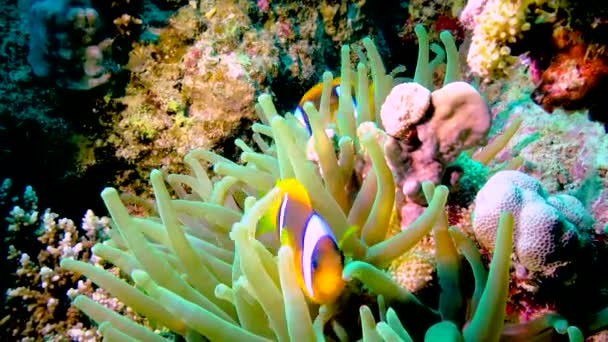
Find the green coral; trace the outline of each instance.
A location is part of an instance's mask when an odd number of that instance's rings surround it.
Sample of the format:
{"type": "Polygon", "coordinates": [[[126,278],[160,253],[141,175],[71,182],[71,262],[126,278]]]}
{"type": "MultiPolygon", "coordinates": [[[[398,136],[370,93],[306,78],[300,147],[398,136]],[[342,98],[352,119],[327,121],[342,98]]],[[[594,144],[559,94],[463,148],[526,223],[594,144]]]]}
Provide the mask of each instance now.
{"type": "Polygon", "coordinates": [[[473,202],[477,193],[485,183],[489,176],[489,171],[487,167],[481,163],[473,159],[465,153],[461,153],[454,161],[447,166],[444,176],[443,184],[450,184],[450,204],[456,204],[462,207],[466,207],[473,202]]]}

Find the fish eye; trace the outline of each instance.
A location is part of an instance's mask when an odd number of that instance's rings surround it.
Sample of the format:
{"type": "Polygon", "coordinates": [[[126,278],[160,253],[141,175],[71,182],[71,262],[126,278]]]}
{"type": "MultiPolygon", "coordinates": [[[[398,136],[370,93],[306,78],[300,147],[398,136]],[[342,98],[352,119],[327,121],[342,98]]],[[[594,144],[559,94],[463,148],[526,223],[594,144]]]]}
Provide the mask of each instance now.
{"type": "Polygon", "coordinates": [[[311,267],[314,269],[312,270],[317,269],[318,265],[317,259],[316,258],[312,260],[311,267]]]}
{"type": "Polygon", "coordinates": [[[315,250],[313,253],[311,260],[311,267],[313,271],[317,269],[319,265],[320,253],[320,251],[317,244],[316,248],[315,246],[315,250]]]}

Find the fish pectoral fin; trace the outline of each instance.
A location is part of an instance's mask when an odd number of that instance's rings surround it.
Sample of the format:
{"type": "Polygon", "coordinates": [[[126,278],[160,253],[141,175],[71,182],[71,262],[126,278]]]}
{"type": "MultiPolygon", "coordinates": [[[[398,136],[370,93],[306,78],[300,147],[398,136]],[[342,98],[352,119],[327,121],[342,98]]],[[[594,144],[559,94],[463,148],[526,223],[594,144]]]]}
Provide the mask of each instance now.
{"type": "Polygon", "coordinates": [[[261,217],[262,218],[258,221],[258,225],[256,231],[256,236],[259,236],[266,233],[270,232],[275,229],[275,225],[269,215],[265,215],[261,217]]]}
{"type": "MultiPolygon", "coordinates": [[[[281,245],[286,245],[290,246],[293,250],[294,247],[292,243],[292,240],[288,229],[284,228],[283,228],[280,234],[280,239],[281,245]]],[[[294,253],[296,252],[294,249],[294,253]]]]}

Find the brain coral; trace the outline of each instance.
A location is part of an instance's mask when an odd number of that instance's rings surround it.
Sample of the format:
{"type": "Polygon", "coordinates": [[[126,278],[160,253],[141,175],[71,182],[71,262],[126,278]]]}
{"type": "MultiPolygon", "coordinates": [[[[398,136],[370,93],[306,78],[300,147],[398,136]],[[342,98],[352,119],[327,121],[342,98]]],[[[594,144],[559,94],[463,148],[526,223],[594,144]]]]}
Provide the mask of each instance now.
{"type": "Polygon", "coordinates": [[[555,271],[572,263],[572,254],[585,251],[589,246],[592,220],[581,202],[574,197],[566,194],[550,195],[544,190],[540,182],[534,178],[518,171],[500,171],[490,178],[476,196],[473,218],[473,228],[476,238],[483,247],[489,250],[494,248],[499,215],[504,211],[512,212],[515,220],[513,249],[516,257],[523,266],[532,271],[541,272],[547,275],[553,275],[555,271]]]}

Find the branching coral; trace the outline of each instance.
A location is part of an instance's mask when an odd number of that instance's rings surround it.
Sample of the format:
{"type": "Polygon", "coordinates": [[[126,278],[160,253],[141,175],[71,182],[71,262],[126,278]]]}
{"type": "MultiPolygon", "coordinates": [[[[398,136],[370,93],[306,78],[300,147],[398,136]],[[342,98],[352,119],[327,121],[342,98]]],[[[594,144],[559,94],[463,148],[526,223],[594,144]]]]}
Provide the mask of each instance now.
{"type": "MultiPolygon", "coordinates": [[[[92,261],[91,246],[102,239],[109,223],[108,218],[98,218],[90,210],[83,219],[81,229],[70,220],[64,218],[60,219],[58,215],[47,210],[40,216],[38,210],[38,198],[32,188],[28,186],[21,201],[11,200],[0,194],[0,205],[15,204],[6,220],[7,225],[3,242],[8,245],[7,255],[3,255],[7,266],[12,268],[2,284],[9,287],[2,303],[3,314],[0,320],[0,334],[7,339],[32,339],[44,335],[51,340],[69,337],[74,339],[91,338],[95,335],[95,329],[83,322],[83,315],[66,304],[70,301],[65,295],[65,291],[76,285],[78,280],[72,273],[59,267],[59,258],[77,258],[87,261],[92,261]]],[[[82,283],[78,283],[78,287],[84,292],[93,290],[82,283]]],[[[8,185],[6,180],[3,185],[8,185]]]]}

